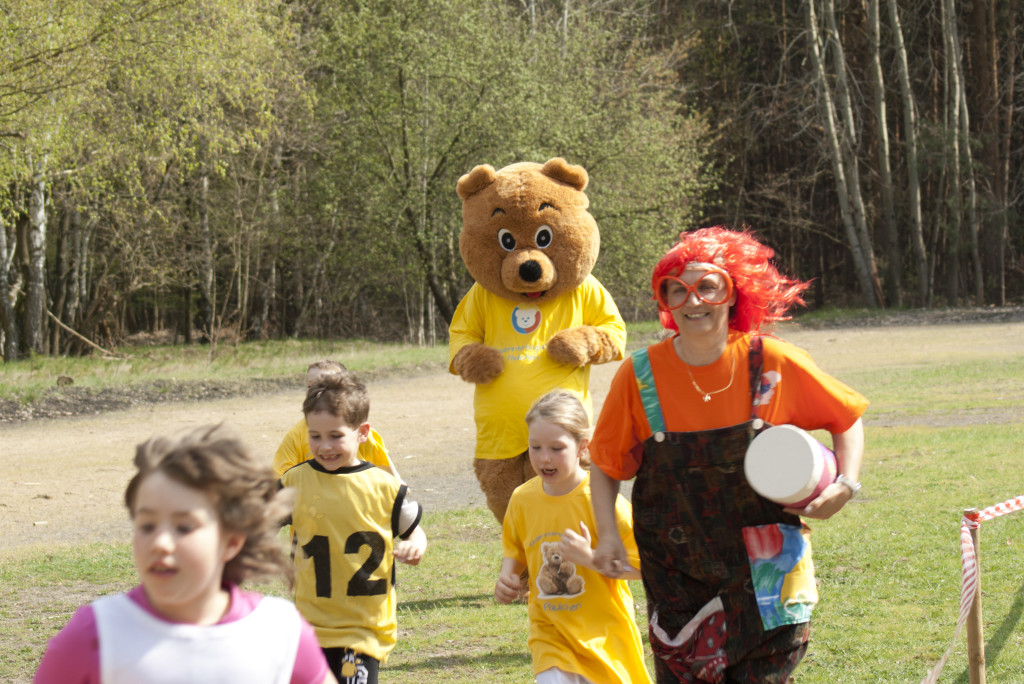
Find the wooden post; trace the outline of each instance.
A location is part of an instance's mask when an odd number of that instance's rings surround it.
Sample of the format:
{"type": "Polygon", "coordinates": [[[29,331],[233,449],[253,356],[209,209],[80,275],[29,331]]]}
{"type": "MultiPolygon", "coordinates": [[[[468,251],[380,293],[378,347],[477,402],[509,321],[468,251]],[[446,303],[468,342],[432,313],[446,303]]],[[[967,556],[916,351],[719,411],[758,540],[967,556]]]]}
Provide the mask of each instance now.
{"type": "MultiPolygon", "coordinates": [[[[986,684],[985,649],[981,598],[982,594],[981,585],[979,531],[980,527],[973,527],[970,532],[975,553],[977,571],[976,575],[977,583],[976,593],[967,620],[967,631],[969,666],[969,678],[970,684],[986,684]]],[[[977,509],[972,508],[964,511],[965,515],[969,513],[974,513],[977,509]]]]}

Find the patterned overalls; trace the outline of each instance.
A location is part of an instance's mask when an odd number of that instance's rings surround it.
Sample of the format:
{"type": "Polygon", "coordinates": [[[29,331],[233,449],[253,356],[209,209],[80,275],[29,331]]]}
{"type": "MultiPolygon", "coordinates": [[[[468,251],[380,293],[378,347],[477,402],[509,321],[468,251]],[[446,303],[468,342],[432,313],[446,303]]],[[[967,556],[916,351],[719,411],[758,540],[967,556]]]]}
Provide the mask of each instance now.
{"type": "MultiPolygon", "coordinates": [[[[798,617],[783,618],[783,625],[766,630],[754,591],[751,564],[759,553],[750,554],[744,537],[766,530],[778,537],[780,529],[799,542],[802,533],[800,518],[783,512],[782,507],[757,495],[745,479],[742,462],[749,442],[765,425],[759,417],[763,358],[761,338],[751,338],[749,362],[752,405],[749,421],[735,426],[695,432],[667,432],[646,349],[633,354],[633,368],[653,435],[644,442],[643,461],[636,475],[632,494],[635,536],[639,549],[658,682],[785,682],[807,649],[810,611],[817,594],[797,608],[805,611],[798,617]]],[[[807,543],[803,568],[813,575],[807,543]]]]}

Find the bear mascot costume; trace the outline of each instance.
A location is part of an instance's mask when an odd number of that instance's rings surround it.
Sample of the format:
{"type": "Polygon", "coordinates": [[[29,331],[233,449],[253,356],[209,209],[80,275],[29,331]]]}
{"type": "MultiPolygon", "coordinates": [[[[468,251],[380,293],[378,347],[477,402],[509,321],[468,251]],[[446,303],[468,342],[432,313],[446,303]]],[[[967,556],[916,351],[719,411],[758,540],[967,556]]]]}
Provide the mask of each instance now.
{"type": "Polygon", "coordinates": [[[591,274],[601,243],[597,224],[587,209],[590,202],[583,191],[589,181],[585,168],[555,157],[544,164],[520,162],[495,171],[490,165],[478,165],[458,181],[457,192],[463,202],[463,227],[460,237],[460,254],[475,282],[458,306],[450,326],[449,371],[475,385],[474,416],[477,430],[474,469],[489,508],[501,524],[512,491],[535,474],[529,462],[526,414],[533,402],[553,389],[562,388],[575,393],[592,415],[589,387],[590,365],[623,359],[626,328],[612,297],[591,274]]]}

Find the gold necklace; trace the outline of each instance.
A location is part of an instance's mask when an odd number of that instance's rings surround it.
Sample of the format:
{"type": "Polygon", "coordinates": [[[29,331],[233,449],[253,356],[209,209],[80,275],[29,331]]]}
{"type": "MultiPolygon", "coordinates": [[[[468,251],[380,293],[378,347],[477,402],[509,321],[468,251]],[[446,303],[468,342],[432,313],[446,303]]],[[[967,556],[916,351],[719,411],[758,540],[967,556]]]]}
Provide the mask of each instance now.
{"type": "Polygon", "coordinates": [[[734,380],[734,376],[736,356],[733,353],[729,381],[727,385],[719,389],[709,392],[704,390],[697,384],[693,375],[689,364],[685,364],[693,386],[698,393],[702,395],[703,402],[706,403],[710,401],[712,395],[722,392],[730,388],[734,380]]]}

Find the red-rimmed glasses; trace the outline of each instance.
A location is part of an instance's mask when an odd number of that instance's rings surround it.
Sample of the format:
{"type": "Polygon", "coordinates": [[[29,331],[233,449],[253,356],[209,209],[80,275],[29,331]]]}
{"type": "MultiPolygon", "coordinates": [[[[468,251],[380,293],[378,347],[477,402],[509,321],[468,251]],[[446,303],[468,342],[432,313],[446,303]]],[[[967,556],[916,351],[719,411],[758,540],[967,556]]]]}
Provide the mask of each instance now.
{"type": "Polygon", "coordinates": [[[694,284],[687,283],[677,276],[667,275],[659,278],[655,290],[655,298],[661,310],[671,311],[684,305],[692,294],[698,301],[713,305],[727,304],[733,293],[733,282],[726,270],[711,264],[688,264],[705,272],[694,284]]]}

